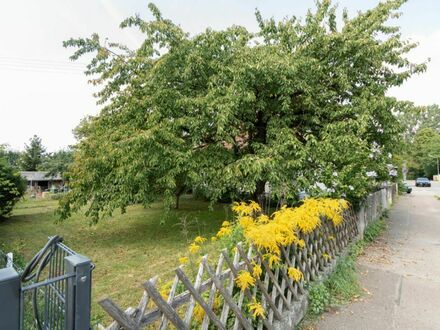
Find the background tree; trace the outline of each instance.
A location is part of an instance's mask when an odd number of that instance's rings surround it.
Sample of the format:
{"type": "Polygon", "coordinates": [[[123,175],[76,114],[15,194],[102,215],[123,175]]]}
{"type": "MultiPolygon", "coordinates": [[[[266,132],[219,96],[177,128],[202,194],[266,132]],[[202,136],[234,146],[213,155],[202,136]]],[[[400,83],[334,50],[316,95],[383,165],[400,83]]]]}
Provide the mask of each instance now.
{"type": "Polygon", "coordinates": [[[415,46],[401,39],[399,28],[388,25],[388,18],[399,16],[395,11],[406,1],[388,1],[350,19],[344,12],[341,28],[336,23],[335,8],[327,1],[320,1],[315,12],[309,12],[303,22],[293,17],[277,22],[273,19],[265,20],[256,12],[260,31],[254,35],[242,27],[234,26],[223,31],[208,30],[192,37],[162,15],[154,5],[148,5],[155,19],[146,22],[137,16],[126,19],[120,27],[137,27],[146,37],[139,49],[133,51],[117,43],[102,45],[98,35],[66,41],[65,46],[77,47],[72,60],[92,51],[97,55],[89,65],[86,74],[94,76],[92,83],[104,86],[98,94],[98,103],[105,105],[100,114],[83,121],[77,131],[79,142],[75,148],[76,156],[70,173],[72,190],[62,202],[60,210],[63,218],[88,203],[88,214],[96,220],[100,214],[110,213],[117,207],[124,208],[134,202],[147,204],[159,196],[164,197],[165,207],[170,207],[180,186],[198,188],[213,202],[225,195],[260,199],[266,182],[270,182],[272,197],[295,200],[299,191],[305,190],[314,195],[346,196],[354,202],[363,197],[379,182],[388,178],[387,164],[391,161],[391,154],[400,137],[401,127],[394,115],[401,106],[400,102],[385,95],[388,89],[399,85],[413,74],[424,70],[425,66],[411,63],[403,56],[415,46]]]}
{"type": "Polygon", "coordinates": [[[65,181],[68,179],[66,173],[69,167],[73,161],[73,152],[69,148],[65,150],[61,150],[46,155],[43,160],[41,165],[38,168],[44,171],[48,171],[47,176],[52,176],[61,175],[65,181]]]}
{"type": "Polygon", "coordinates": [[[425,106],[417,106],[410,102],[406,102],[399,112],[398,115],[399,120],[404,127],[403,146],[398,155],[398,160],[399,164],[405,163],[408,169],[408,177],[413,179],[420,176],[426,176],[431,177],[438,172],[437,169],[438,148],[440,132],[440,108],[437,104],[425,106]]]}
{"type": "Polygon", "coordinates": [[[26,189],[26,183],[18,171],[9,165],[4,157],[0,156],[0,219],[10,214],[14,205],[23,195],[26,189]]]}
{"type": "Polygon", "coordinates": [[[42,163],[45,155],[46,150],[42,143],[42,139],[35,135],[29,140],[29,145],[25,144],[25,149],[21,157],[20,163],[22,170],[27,171],[37,171],[39,167],[42,163]]]}
{"type": "Polygon", "coordinates": [[[440,158],[440,133],[432,128],[421,128],[416,134],[410,146],[410,152],[409,154],[412,159],[410,166],[410,173],[414,178],[420,176],[426,176],[430,178],[438,172],[437,165],[437,158],[440,158]]]}
{"type": "Polygon", "coordinates": [[[21,152],[10,149],[8,145],[4,144],[0,146],[0,158],[4,158],[6,160],[7,164],[17,169],[20,167],[21,152]]]}

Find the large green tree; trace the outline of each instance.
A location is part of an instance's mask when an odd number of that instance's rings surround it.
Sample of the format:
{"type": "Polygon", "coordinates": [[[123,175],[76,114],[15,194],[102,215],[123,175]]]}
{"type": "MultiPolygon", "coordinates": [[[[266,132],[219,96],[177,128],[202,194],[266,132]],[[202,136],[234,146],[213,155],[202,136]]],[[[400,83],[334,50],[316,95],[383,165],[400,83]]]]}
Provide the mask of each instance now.
{"type": "Polygon", "coordinates": [[[29,141],[28,146],[26,143],[24,152],[22,153],[20,162],[22,170],[27,171],[37,171],[42,163],[45,156],[46,150],[42,143],[42,139],[35,134],[29,141]]]}
{"type": "Polygon", "coordinates": [[[167,207],[172,206],[175,196],[185,187],[201,189],[213,202],[228,193],[233,197],[247,194],[256,199],[261,197],[266,182],[270,182],[272,195],[277,198],[295,198],[299,190],[305,190],[314,195],[345,195],[353,201],[362,198],[376,182],[387,178],[386,165],[399,138],[400,126],[394,115],[402,105],[394,99],[386,96],[387,89],[399,85],[414,73],[423,71],[425,66],[411,63],[403,56],[416,45],[401,39],[399,28],[387,24],[404,1],[396,0],[382,3],[373,9],[350,18],[344,13],[342,26],[338,26],[334,8],[329,1],[318,1],[316,11],[310,11],[303,21],[293,17],[279,21],[263,19],[257,10],[256,16],[260,30],[255,34],[237,25],[222,31],[208,30],[191,37],[177,25],[162,16],[156,6],[149,4],[154,19],[146,22],[136,15],[122,22],[121,27],[138,27],[146,38],[138,50],[131,50],[117,43],[102,43],[98,35],[66,41],[65,46],[78,47],[71,59],[76,59],[87,53],[96,53],[86,73],[92,76],[92,82],[103,87],[98,94],[98,102],[104,106],[99,115],[83,121],[77,131],[79,142],[75,149],[75,160],[70,174],[72,190],[61,205],[62,218],[88,204],[88,214],[94,218],[135,202],[147,204],[162,195],[167,207]]]}

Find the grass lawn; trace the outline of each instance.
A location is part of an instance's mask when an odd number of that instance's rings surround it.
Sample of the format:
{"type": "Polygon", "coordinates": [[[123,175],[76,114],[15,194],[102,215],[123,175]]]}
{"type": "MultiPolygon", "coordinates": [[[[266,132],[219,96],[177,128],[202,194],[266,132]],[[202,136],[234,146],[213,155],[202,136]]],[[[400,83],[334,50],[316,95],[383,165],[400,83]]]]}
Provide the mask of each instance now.
{"type": "MultiPolygon", "coordinates": [[[[199,234],[209,238],[215,234],[223,221],[228,215],[230,205],[222,204],[215,205],[213,211],[208,210],[208,203],[192,199],[189,195],[181,198],[180,209],[172,211],[168,219],[162,222],[162,203],[156,203],[147,209],[141,206],[128,207],[126,214],[122,214],[118,211],[110,218],[101,220],[97,225],[90,225],[84,215],[78,214],[60,224],[55,224],[56,216],[54,212],[59,202],[50,200],[26,200],[17,204],[11,217],[0,223],[0,243],[17,250],[28,260],[46,243],[48,235],[59,235],[64,237],[64,243],[77,252],[87,256],[95,263],[96,267],[93,273],[93,297],[92,316],[93,322],[102,321],[108,325],[109,318],[96,302],[100,297],[109,296],[123,308],[137,305],[142,294],[141,283],[157,274],[165,280],[172,278],[174,268],[178,266],[178,257],[184,254],[187,248],[187,241],[182,229],[181,219],[185,217],[190,224],[187,235],[190,240],[199,234]]],[[[207,251],[214,250],[214,243],[207,243],[207,251]]]]}

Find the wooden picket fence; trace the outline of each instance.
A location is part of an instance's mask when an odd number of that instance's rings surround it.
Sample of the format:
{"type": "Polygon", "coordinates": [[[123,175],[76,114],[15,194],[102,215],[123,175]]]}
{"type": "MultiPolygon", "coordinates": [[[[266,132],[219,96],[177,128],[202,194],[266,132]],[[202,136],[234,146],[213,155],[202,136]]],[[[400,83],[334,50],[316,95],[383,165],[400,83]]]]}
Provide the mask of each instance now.
{"type": "Polygon", "coordinates": [[[105,329],[111,330],[120,329],[135,329],[150,328],[164,330],[169,326],[179,329],[266,329],[274,329],[274,323],[283,319],[283,313],[290,311],[293,302],[298,301],[305,292],[304,282],[314,281],[333,259],[337,257],[358,233],[356,216],[352,210],[346,210],[344,214],[344,221],[336,227],[329,221],[323,218],[322,225],[310,234],[300,236],[305,242],[305,247],[301,248],[294,244],[281,248],[281,261],[278,266],[271,268],[266,260],[258,250],[251,246],[247,247],[243,243],[239,243],[234,252],[223,250],[215,265],[209,264],[207,255],[203,257],[198,267],[197,276],[189,276],[190,272],[183,266],[178,267],[167,298],[161,296],[157,276],[143,283],[144,292],[137,307],[133,307],[123,310],[109,298],[102,299],[99,304],[115,321],[105,329]],[[263,271],[261,277],[257,279],[254,287],[242,291],[236,287],[235,280],[242,269],[252,273],[255,264],[259,264],[263,271]],[[265,317],[253,318],[247,306],[256,297],[265,309],[265,317]],[[303,272],[304,280],[294,281],[287,274],[287,267],[295,267],[303,272]],[[202,318],[195,319],[196,309],[202,309],[202,318]]]}

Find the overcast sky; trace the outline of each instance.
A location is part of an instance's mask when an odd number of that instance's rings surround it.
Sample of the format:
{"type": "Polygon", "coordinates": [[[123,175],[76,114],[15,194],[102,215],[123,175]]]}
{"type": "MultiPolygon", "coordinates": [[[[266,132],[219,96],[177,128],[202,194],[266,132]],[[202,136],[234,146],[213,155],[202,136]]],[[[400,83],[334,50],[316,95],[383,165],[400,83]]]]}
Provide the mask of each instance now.
{"type": "MultiPolygon", "coordinates": [[[[0,2],[0,144],[7,143],[14,149],[21,150],[32,135],[38,134],[49,151],[54,151],[75,143],[72,130],[84,116],[97,114],[99,110],[92,96],[93,88],[87,84],[87,78],[83,75],[84,59],[75,64],[67,60],[73,49],[63,49],[62,41],[72,37],[87,37],[95,31],[103,37],[135,47],[141,42],[142,36],[136,31],[118,28],[119,23],[126,17],[138,13],[148,19],[147,0],[15,0],[0,2]]],[[[281,18],[292,15],[303,17],[309,7],[314,7],[314,0],[265,1],[251,0],[184,0],[156,0],[155,3],[165,17],[170,18],[192,34],[200,32],[207,28],[222,29],[233,24],[244,26],[253,31],[257,30],[254,15],[255,8],[259,8],[264,17],[281,18]]],[[[440,19],[440,0],[410,0],[402,8],[403,15],[398,21],[404,36],[420,43],[419,47],[410,54],[413,61],[424,61],[431,58],[426,74],[409,79],[401,88],[391,91],[391,95],[420,104],[440,103],[440,19]]],[[[339,1],[339,8],[347,8],[352,15],[358,10],[364,10],[372,7],[380,1],[374,0],[339,1]]]]}

